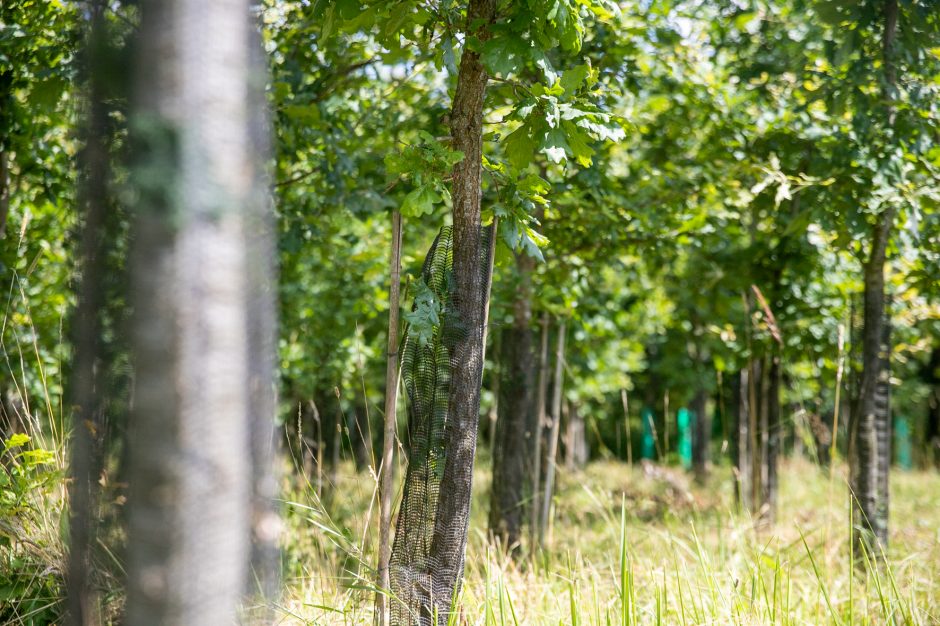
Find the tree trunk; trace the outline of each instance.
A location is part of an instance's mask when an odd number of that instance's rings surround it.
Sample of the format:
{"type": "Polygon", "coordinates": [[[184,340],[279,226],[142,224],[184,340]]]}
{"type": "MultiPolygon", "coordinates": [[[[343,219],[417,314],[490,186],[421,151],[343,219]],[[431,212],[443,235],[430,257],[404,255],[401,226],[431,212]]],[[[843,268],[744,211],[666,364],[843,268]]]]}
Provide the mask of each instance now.
{"type": "MultiPolygon", "coordinates": [[[[464,158],[453,169],[453,266],[455,311],[465,334],[456,340],[451,352],[452,367],[448,405],[448,420],[444,434],[445,461],[430,553],[433,573],[431,595],[441,624],[446,624],[450,614],[451,602],[458,592],[463,572],[465,549],[469,524],[474,457],[478,424],[484,350],[484,323],[487,301],[489,275],[481,270],[484,252],[481,234],[482,130],[484,97],[488,78],[478,51],[466,45],[461,60],[450,118],[454,149],[463,152],[464,158]]],[[[467,11],[468,36],[484,42],[489,36],[489,25],[495,18],[496,0],[471,0],[467,11]]]]}
{"type": "Polygon", "coordinates": [[[780,357],[774,354],[769,359],[767,395],[767,442],[764,461],[765,467],[765,482],[762,486],[762,517],[767,521],[773,523],[776,518],[778,483],[778,460],[780,452],[782,427],[781,422],[780,388],[782,375],[780,357]]]}
{"type": "Polygon", "coordinates": [[[580,413],[577,406],[570,401],[566,402],[567,432],[566,466],[570,471],[583,467],[587,462],[589,455],[585,419],[580,413]]]}
{"type": "MultiPolygon", "coordinates": [[[[101,437],[104,431],[103,404],[106,393],[104,388],[101,338],[102,328],[101,313],[104,309],[105,221],[109,191],[108,114],[104,76],[100,69],[106,60],[104,3],[99,0],[91,4],[90,29],[86,43],[85,58],[88,75],[88,107],[84,147],[81,155],[82,179],[79,203],[83,216],[79,251],[80,277],[77,291],[78,302],[73,321],[73,343],[75,351],[70,379],[70,392],[72,411],[70,504],[67,622],[75,625],[99,623],[98,602],[90,575],[97,569],[92,566],[92,552],[96,542],[98,513],[98,486],[102,465],[101,437]]],[[[0,168],[0,185],[5,185],[6,167],[4,155],[0,168]]],[[[5,191],[0,189],[0,202],[6,204],[5,191]]]]}
{"type": "Polygon", "coordinates": [[[542,514],[540,524],[540,534],[539,543],[541,544],[549,524],[551,506],[557,462],[559,437],[560,433],[565,348],[566,321],[564,317],[559,323],[553,389],[551,432],[549,438],[549,447],[547,455],[547,469],[542,504],[542,514]]]}
{"type": "Polygon", "coordinates": [[[621,389],[621,398],[624,414],[624,424],[626,439],[626,454],[628,465],[633,466],[633,451],[631,423],[630,424],[629,412],[628,395],[626,389],[621,389]]]}
{"type": "Polygon", "coordinates": [[[748,403],[749,464],[751,469],[749,503],[750,501],[752,514],[758,514],[762,499],[761,489],[763,469],[762,448],[762,401],[763,375],[762,360],[751,357],[749,364],[748,389],[747,393],[748,403]]]}
{"type": "Polygon", "coordinates": [[[878,449],[878,488],[879,515],[883,518],[885,526],[885,545],[887,545],[887,525],[890,500],[889,495],[889,473],[891,464],[892,448],[892,417],[890,407],[890,383],[891,327],[890,312],[886,310],[882,328],[882,341],[879,353],[879,374],[875,390],[875,408],[876,434],[878,449]]]}
{"type": "Polygon", "coordinates": [[[547,313],[543,313],[541,320],[541,342],[540,346],[538,384],[532,432],[532,505],[530,515],[531,550],[533,554],[541,541],[541,527],[540,520],[541,512],[540,503],[542,464],[542,446],[543,432],[546,420],[545,407],[549,373],[548,350],[549,318],[547,313]]]}
{"type": "Polygon", "coordinates": [[[930,387],[928,402],[925,434],[926,454],[926,462],[940,469],[940,346],[936,345],[932,351],[925,378],[927,383],[930,387]]]}
{"type": "MultiPolygon", "coordinates": [[[[861,554],[863,547],[880,559],[887,547],[888,533],[888,471],[885,439],[890,440],[889,378],[890,340],[884,329],[886,309],[884,266],[897,206],[893,203],[879,214],[874,228],[870,253],[864,268],[864,295],[861,381],[850,424],[852,506],[856,554],[861,554]]],[[[898,0],[887,0],[884,6],[883,55],[883,98],[886,105],[887,127],[893,127],[895,118],[894,93],[897,78],[893,51],[897,28],[898,14],[898,0]]]]}
{"type": "Polygon", "coordinates": [[[387,619],[385,608],[385,590],[390,589],[389,564],[391,553],[390,531],[392,502],[394,483],[394,448],[396,432],[399,359],[398,349],[399,339],[401,253],[402,235],[402,220],[400,212],[396,208],[392,214],[392,239],[389,265],[390,269],[389,316],[385,392],[383,446],[382,462],[380,472],[380,502],[378,584],[379,590],[376,594],[376,615],[379,626],[385,626],[387,619]]]}
{"type": "Polygon", "coordinates": [[[760,374],[758,388],[758,399],[757,408],[759,416],[758,423],[758,429],[759,435],[758,440],[759,450],[756,456],[758,460],[757,485],[755,492],[755,500],[758,504],[759,516],[762,522],[766,522],[767,505],[766,496],[766,489],[769,479],[768,475],[769,471],[768,457],[769,441],[769,405],[770,375],[769,358],[765,355],[759,360],[760,374]]]}
{"type": "Polygon", "coordinates": [[[330,458],[328,478],[327,480],[330,495],[334,492],[338,482],[338,471],[342,458],[343,442],[344,420],[344,413],[341,400],[337,392],[337,402],[336,409],[334,413],[334,421],[332,431],[333,438],[330,447],[330,458]]]}
{"type": "Polygon", "coordinates": [[[737,412],[736,417],[735,460],[736,494],[740,506],[746,510],[752,510],[752,464],[750,428],[751,424],[749,391],[750,387],[750,366],[741,369],[738,377],[732,382],[732,386],[737,392],[737,412]]]}
{"type": "Polygon", "coordinates": [[[692,452],[693,468],[696,479],[700,482],[704,482],[708,475],[710,459],[711,420],[707,410],[707,395],[704,388],[699,387],[693,400],[692,406],[694,414],[693,433],[693,445],[692,452]]]}
{"type": "Polygon", "coordinates": [[[531,274],[535,260],[525,254],[516,254],[518,277],[512,327],[502,331],[502,346],[498,407],[499,414],[496,423],[489,528],[490,535],[499,541],[502,546],[515,552],[520,541],[524,514],[526,463],[527,436],[530,428],[534,397],[533,340],[531,326],[531,274]]]}
{"type": "Polygon", "coordinates": [[[885,460],[882,455],[882,439],[889,433],[887,381],[889,373],[886,368],[891,346],[885,344],[885,292],[884,267],[886,250],[894,211],[890,209],[881,215],[875,229],[870,257],[865,266],[864,278],[865,282],[862,351],[862,370],[858,393],[852,415],[850,442],[852,446],[851,463],[851,481],[854,511],[855,540],[857,549],[866,548],[878,555],[887,544],[887,502],[882,501],[882,494],[886,493],[887,467],[883,467],[885,460]]]}
{"type": "Polygon", "coordinates": [[[247,216],[261,195],[254,190],[256,148],[247,132],[253,116],[249,104],[249,48],[251,24],[248,2],[241,0],[149,0],[142,7],[136,92],[131,114],[137,149],[131,180],[137,191],[130,266],[134,310],[132,350],[136,384],[130,429],[126,624],[132,625],[234,623],[249,567],[252,499],[250,417],[252,411],[249,324],[256,321],[249,310],[245,226],[247,216]]]}

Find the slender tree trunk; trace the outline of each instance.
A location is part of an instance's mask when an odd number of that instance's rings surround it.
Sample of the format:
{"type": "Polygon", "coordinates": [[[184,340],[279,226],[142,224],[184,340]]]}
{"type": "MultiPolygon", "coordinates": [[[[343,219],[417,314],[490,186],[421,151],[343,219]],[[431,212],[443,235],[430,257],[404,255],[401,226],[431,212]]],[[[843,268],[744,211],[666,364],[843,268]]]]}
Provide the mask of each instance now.
{"type": "Polygon", "coordinates": [[[670,431],[671,421],[669,395],[669,391],[668,389],[664,392],[663,399],[663,406],[664,410],[663,415],[663,438],[662,449],[660,457],[660,462],[667,465],[669,461],[670,445],[670,431]]]}
{"type": "Polygon", "coordinates": [[[761,483],[763,462],[761,452],[761,391],[763,383],[762,366],[762,360],[751,357],[749,365],[748,388],[748,416],[749,420],[748,429],[749,440],[748,444],[749,456],[749,464],[751,469],[749,501],[752,513],[758,514],[762,498],[761,493],[761,483]]]}
{"type": "MultiPolygon", "coordinates": [[[[870,260],[865,269],[865,296],[862,374],[850,428],[850,440],[851,482],[854,510],[853,517],[855,527],[854,540],[858,549],[866,548],[878,556],[887,545],[887,502],[882,499],[887,493],[887,459],[883,457],[883,440],[888,437],[889,429],[888,418],[889,412],[887,386],[889,373],[886,368],[891,346],[884,344],[884,280],[883,267],[885,250],[880,237],[876,235],[870,260]]],[[[876,232],[887,234],[887,223],[881,222],[876,232]]]]}
{"type": "MultiPolygon", "coordinates": [[[[0,240],[5,239],[7,217],[9,213],[9,202],[10,198],[9,185],[9,174],[8,153],[5,147],[2,143],[4,139],[0,138],[0,240]]],[[[0,99],[3,99],[2,93],[0,99]]]]}
{"type": "Polygon", "coordinates": [[[392,241],[389,266],[390,266],[389,317],[385,390],[386,388],[382,463],[380,471],[380,529],[378,579],[379,590],[376,594],[376,617],[380,626],[384,626],[387,620],[385,609],[385,590],[389,590],[389,563],[391,555],[390,533],[392,501],[394,482],[394,449],[397,419],[397,402],[399,371],[398,337],[400,321],[400,287],[402,228],[401,213],[397,209],[392,212],[392,241]]]}
{"type": "Polygon", "coordinates": [[[930,387],[928,402],[925,433],[926,453],[926,462],[932,464],[940,470],[940,345],[935,345],[932,351],[925,378],[927,383],[930,387]]]}
{"type": "Polygon", "coordinates": [[[566,404],[567,430],[568,431],[566,457],[566,466],[570,471],[583,467],[586,463],[589,456],[585,418],[580,413],[577,406],[569,400],[566,404]]]}
{"type": "MultiPolygon", "coordinates": [[[[480,394],[483,368],[485,325],[489,274],[481,269],[485,253],[481,236],[482,130],[484,97],[488,78],[478,51],[467,45],[462,55],[450,119],[454,148],[464,153],[464,159],[453,168],[453,266],[455,311],[466,334],[456,341],[451,351],[452,363],[447,423],[444,434],[445,462],[430,554],[433,574],[431,594],[441,624],[447,624],[452,600],[459,591],[462,576],[470,513],[473,467],[479,416],[480,394]]],[[[470,0],[467,13],[468,36],[484,42],[488,37],[490,24],[496,17],[496,0],[470,0]]]]}
{"type": "Polygon", "coordinates": [[[765,355],[760,360],[760,374],[758,390],[758,409],[759,415],[758,424],[759,438],[758,436],[759,451],[757,455],[758,461],[758,484],[754,500],[758,503],[760,521],[766,522],[767,505],[766,496],[769,468],[768,460],[769,454],[769,400],[770,376],[769,357],[765,355]]]}
{"type": "MultiPolygon", "coordinates": [[[[77,308],[74,315],[73,339],[75,350],[70,379],[70,394],[72,408],[70,511],[70,537],[68,571],[68,623],[76,625],[99,623],[98,602],[90,575],[96,570],[92,566],[92,554],[97,535],[98,481],[102,466],[101,439],[104,429],[103,404],[106,393],[104,388],[101,338],[102,328],[101,314],[104,308],[105,220],[109,192],[108,113],[105,97],[104,74],[99,71],[106,59],[104,3],[99,0],[91,4],[90,29],[86,43],[85,59],[88,82],[85,144],[81,154],[82,172],[80,203],[83,218],[79,252],[80,274],[77,308]]],[[[6,177],[4,162],[0,174],[6,177]]]]}
{"type": "Polygon", "coordinates": [[[493,400],[488,412],[487,420],[481,427],[482,434],[489,440],[489,448],[495,465],[497,440],[497,422],[498,418],[503,374],[503,362],[502,333],[495,333],[493,341],[494,355],[490,373],[492,380],[492,387],[491,391],[493,400]]]}
{"type": "Polygon", "coordinates": [[[696,479],[700,482],[705,482],[709,469],[710,453],[711,419],[707,412],[707,395],[703,387],[699,387],[692,402],[692,407],[695,415],[692,452],[693,468],[696,479]]]}
{"type": "Polygon", "coordinates": [[[547,313],[543,313],[541,320],[541,340],[539,358],[538,386],[536,394],[536,405],[534,413],[534,426],[532,430],[532,506],[530,514],[530,527],[532,551],[534,554],[542,538],[540,521],[541,517],[540,499],[542,466],[542,446],[543,432],[546,420],[545,407],[549,373],[548,350],[549,318],[547,313]]]}
{"type": "Polygon", "coordinates": [[[248,1],[240,0],[150,0],[143,3],[135,100],[130,113],[138,147],[131,180],[137,191],[131,268],[134,311],[132,351],[136,384],[129,436],[128,576],[127,625],[235,623],[249,567],[252,505],[251,394],[248,288],[245,227],[251,204],[258,200],[253,178],[255,147],[247,131],[252,118],[249,81],[251,26],[248,1]]]}
{"type": "Polygon", "coordinates": [[[880,369],[875,391],[876,434],[878,447],[878,489],[879,515],[884,520],[885,528],[885,545],[887,545],[887,525],[890,501],[889,474],[891,464],[892,442],[892,417],[890,407],[890,383],[891,327],[890,312],[886,310],[882,328],[882,341],[879,353],[880,369]]]}
{"type": "Polygon", "coordinates": [[[331,495],[336,488],[338,481],[338,472],[342,457],[344,421],[344,413],[339,395],[337,392],[337,403],[334,415],[333,432],[333,439],[330,448],[330,458],[328,482],[331,495]]]}
{"type": "Polygon", "coordinates": [[[315,424],[316,424],[317,445],[316,450],[316,466],[317,470],[316,483],[317,496],[322,499],[324,495],[324,487],[323,471],[325,463],[326,444],[324,435],[325,423],[322,415],[319,411],[315,402],[312,398],[310,403],[315,424]]]}
{"type": "Polygon", "coordinates": [[[624,425],[626,437],[627,457],[628,465],[633,466],[632,434],[631,425],[630,423],[629,414],[628,395],[626,389],[621,389],[621,398],[624,414],[624,425]]]}
{"type": "Polygon", "coordinates": [[[739,504],[746,510],[752,510],[752,463],[750,426],[751,428],[750,377],[750,366],[741,369],[739,375],[732,385],[737,391],[736,437],[735,458],[736,490],[739,504]]]}
{"type": "Polygon", "coordinates": [[[527,436],[531,421],[534,395],[533,342],[531,326],[531,274],[535,260],[524,254],[516,254],[516,263],[518,276],[512,326],[502,331],[502,350],[498,405],[499,414],[496,421],[493,474],[489,522],[489,532],[502,546],[515,552],[521,538],[524,514],[526,459],[527,436]]]}
{"type": "MultiPolygon", "coordinates": [[[[830,478],[834,477],[835,467],[835,460],[837,456],[837,449],[839,426],[839,421],[841,406],[841,393],[843,385],[844,363],[844,330],[840,324],[838,334],[838,340],[837,345],[838,349],[835,393],[832,424],[831,431],[831,440],[827,451],[818,455],[820,460],[824,460],[830,466],[830,478]]],[[[822,412],[817,409],[817,414],[822,420],[822,412]]],[[[822,383],[820,383],[820,390],[823,389],[822,383]]],[[[851,326],[851,316],[849,321],[851,326]]]]}
{"type": "Polygon", "coordinates": [[[559,436],[560,434],[565,348],[566,321],[563,317],[559,323],[553,389],[552,412],[551,432],[549,438],[549,447],[547,455],[547,469],[542,504],[542,514],[540,524],[540,533],[539,544],[543,542],[544,534],[549,525],[551,506],[557,462],[559,436]]]}
{"type": "MultiPolygon", "coordinates": [[[[870,253],[864,267],[864,294],[861,380],[851,416],[850,428],[852,505],[854,509],[855,530],[853,539],[859,555],[865,547],[879,559],[888,545],[888,506],[887,497],[888,469],[883,440],[889,437],[890,430],[887,386],[889,377],[890,342],[885,343],[885,283],[884,270],[887,249],[898,207],[893,203],[879,215],[874,226],[870,253]]],[[[898,0],[887,0],[884,5],[883,56],[883,97],[886,104],[887,126],[893,128],[895,117],[894,92],[897,79],[893,49],[897,31],[898,0]]]]}
{"type": "Polygon", "coordinates": [[[780,359],[779,355],[769,357],[767,397],[767,442],[764,462],[766,469],[765,473],[766,481],[762,486],[762,516],[772,524],[776,519],[778,484],[778,459],[780,454],[782,429],[781,420],[780,389],[782,376],[780,359]]]}

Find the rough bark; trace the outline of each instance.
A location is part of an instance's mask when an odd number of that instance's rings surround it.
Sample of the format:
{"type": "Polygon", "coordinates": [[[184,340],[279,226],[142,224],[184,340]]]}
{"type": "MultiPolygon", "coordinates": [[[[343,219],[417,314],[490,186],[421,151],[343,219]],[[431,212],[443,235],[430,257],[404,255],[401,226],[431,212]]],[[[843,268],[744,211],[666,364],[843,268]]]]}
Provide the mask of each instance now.
{"type": "MultiPolygon", "coordinates": [[[[453,362],[448,407],[448,422],[444,432],[445,462],[430,554],[434,567],[431,594],[441,624],[446,624],[450,614],[451,602],[459,591],[463,570],[471,501],[472,475],[478,425],[484,349],[484,325],[488,276],[479,270],[483,255],[481,231],[482,131],[484,97],[488,78],[479,53],[466,46],[461,59],[450,120],[454,149],[463,152],[464,158],[453,169],[453,252],[454,304],[457,317],[465,332],[455,343],[451,353],[453,362]]],[[[470,0],[467,13],[468,35],[482,41],[488,37],[488,29],[496,14],[496,0],[470,0]]]]}
{"type": "Polygon", "coordinates": [[[527,448],[534,397],[535,372],[533,366],[533,335],[531,327],[531,274],[535,261],[528,255],[516,254],[516,266],[518,275],[511,327],[502,331],[502,345],[500,381],[494,448],[493,474],[489,520],[489,533],[505,548],[516,552],[521,538],[524,510],[527,455],[523,453],[527,448]]]}
{"type": "MultiPolygon", "coordinates": [[[[70,500],[67,623],[77,625],[99,623],[98,604],[92,579],[92,555],[97,533],[98,480],[102,467],[101,438],[104,431],[103,416],[104,388],[101,338],[102,330],[101,313],[104,307],[103,273],[105,266],[105,217],[108,199],[109,158],[107,141],[108,113],[102,74],[98,71],[103,61],[105,34],[104,3],[99,1],[91,4],[90,29],[86,44],[85,61],[88,74],[85,143],[81,154],[82,178],[79,202],[82,220],[79,248],[79,269],[78,304],[74,314],[72,331],[74,350],[69,392],[72,415],[70,482],[70,500]]],[[[0,176],[5,176],[5,164],[0,164],[0,176]]]]}
{"type": "Polygon", "coordinates": [[[888,532],[887,523],[887,457],[885,448],[890,446],[889,399],[888,386],[890,345],[885,343],[884,271],[884,249],[876,235],[873,245],[872,256],[865,269],[865,294],[862,369],[858,395],[850,424],[850,472],[853,507],[854,540],[859,554],[863,548],[878,556],[887,545],[888,532]]]}
{"type": "Polygon", "coordinates": [[[394,481],[394,447],[396,434],[399,357],[398,353],[400,316],[400,288],[402,229],[401,213],[397,209],[392,212],[392,239],[389,264],[390,271],[389,316],[386,371],[382,462],[380,472],[380,527],[378,578],[378,587],[380,591],[376,593],[376,617],[380,626],[384,626],[387,620],[385,609],[385,595],[383,591],[389,589],[389,564],[391,553],[390,531],[392,502],[394,481]]]}
{"type": "Polygon", "coordinates": [[[881,466],[883,462],[879,440],[887,430],[888,398],[884,388],[888,373],[885,369],[890,348],[884,344],[885,291],[884,266],[887,242],[894,211],[889,211],[881,215],[874,230],[870,257],[864,268],[864,292],[862,358],[862,370],[850,426],[851,462],[851,479],[856,547],[880,553],[880,548],[886,547],[887,535],[886,503],[880,501],[882,476],[888,469],[881,466]]]}
{"type": "Polygon", "coordinates": [[[887,546],[887,525],[889,517],[890,494],[889,485],[889,472],[891,464],[892,448],[892,417],[890,407],[890,380],[891,328],[890,313],[886,310],[882,328],[882,340],[879,353],[879,373],[875,391],[875,402],[876,434],[878,450],[878,474],[877,478],[878,508],[879,517],[883,520],[885,527],[883,541],[887,546]]]}
{"type": "Polygon", "coordinates": [[[237,609],[249,571],[252,503],[251,390],[248,288],[245,227],[250,205],[258,200],[255,184],[255,147],[250,137],[249,56],[251,22],[247,0],[150,0],[142,5],[136,91],[130,117],[137,145],[131,180],[136,192],[131,260],[133,318],[132,347],[136,386],[129,433],[128,574],[127,625],[234,623],[237,609]]]}

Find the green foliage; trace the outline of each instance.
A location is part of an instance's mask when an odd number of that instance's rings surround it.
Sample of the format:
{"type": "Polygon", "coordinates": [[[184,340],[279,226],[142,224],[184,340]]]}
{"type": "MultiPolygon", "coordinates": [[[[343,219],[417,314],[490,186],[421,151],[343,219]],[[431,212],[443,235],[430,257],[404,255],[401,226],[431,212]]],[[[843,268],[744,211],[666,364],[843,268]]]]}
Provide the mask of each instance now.
{"type": "Polygon", "coordinates": [[[405,320],[408,324],[408,335],[416,340],[420,347],[424,347],[433,339],[435,330],[440,326],[444,305],[422,277],[414,283],[415,287],[413,309],[404,314],[405,320]]]}
{"type": "Polygon", "coordinates": [[[55,492],[61,489],[62,474],[54,462],[55,454],[48,450],[32,447],[30,437],[24,434],[14,434],[3,442],[0,458],[5,461],[0,467],[0,618],[6,623],[38,624],[54,624],[60,619],[62,590],[62,575],[53,559],[59,548],[55,537],[46,536],[48,520],[45,508],[55,492]]]}

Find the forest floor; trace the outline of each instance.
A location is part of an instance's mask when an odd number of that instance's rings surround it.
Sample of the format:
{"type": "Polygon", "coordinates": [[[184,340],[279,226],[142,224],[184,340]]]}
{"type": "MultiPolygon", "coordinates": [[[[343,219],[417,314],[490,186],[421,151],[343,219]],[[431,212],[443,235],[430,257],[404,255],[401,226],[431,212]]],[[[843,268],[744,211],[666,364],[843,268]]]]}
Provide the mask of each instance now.
{"type": "MultiPolygon", "coordinates": [[[[607,624],[850,624],[940,624],[940,473],[895,471],[891,478],[891,536],[887,567],[850,567],[848,505],[844,466],[833,474],[803,459],[790,459],[780,467],[780,499],[776,525],[758,528],[749,516],[736,513],[729,469],[717,467],[706,486],[696,485],[683,471],[651,465],[632,467],[613,461],[594,462],[582,470],[561,473],[554,520],[543,552],[535,559],[512,560],[490,546],[485,537],[490,464],[479,462],[462,598],[462,623],[477,625],[532,624],[602,625],[607,624]]],[[[372,576],[378,512],[372,475],[356,474],[349,463],[341,468],[322,505],[309,485],[288,497],[286,592],[278,613],[285,624],[372,624],[372,576]]]]}

